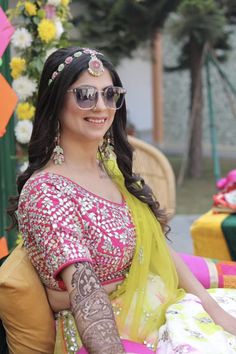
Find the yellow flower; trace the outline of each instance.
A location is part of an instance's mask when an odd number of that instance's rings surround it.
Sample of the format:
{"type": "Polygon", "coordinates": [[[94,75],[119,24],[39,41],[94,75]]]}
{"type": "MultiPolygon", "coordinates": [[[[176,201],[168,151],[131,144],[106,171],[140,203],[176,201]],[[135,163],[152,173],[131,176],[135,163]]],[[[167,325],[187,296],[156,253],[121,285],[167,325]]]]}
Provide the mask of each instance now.
{"type": "Polygon", "coordinates": [[[26,64],[25,59],[24,59],[17,57],[13,57],[10,63],[11,70],[11,76],[15,79],[17,79],[22,73],[26,68],[26,64]]]}
{"type": "Polygon", "coordinates": [[[38,32],[40,39],[44,42],[48,43],[54,39],[56,38],[56,27],[53,21],[46,19],[42,19],[38,26],[38,32]]]}
{"type": "Polygon", "coordinates": [[[34,116],[35,111],[35,107],[31,104],[27,102],[23,103],[19,103],[16,110],[17,115],[20,120],[29,120],[33,118],[34,116]]]}
{"type": "Polygon", "coordinates": [[[28,1],[26,1],[24,5],[26,13],[27,14],[30,16],[35,16],[37,11],[37,9],[35,5],[28,1]]]}
{"type": "Polygon", "coordinates": [[[70,1],[71,0],[61,0],[61,5],[65,6],[69,6],[68,5],[70,1]]]}

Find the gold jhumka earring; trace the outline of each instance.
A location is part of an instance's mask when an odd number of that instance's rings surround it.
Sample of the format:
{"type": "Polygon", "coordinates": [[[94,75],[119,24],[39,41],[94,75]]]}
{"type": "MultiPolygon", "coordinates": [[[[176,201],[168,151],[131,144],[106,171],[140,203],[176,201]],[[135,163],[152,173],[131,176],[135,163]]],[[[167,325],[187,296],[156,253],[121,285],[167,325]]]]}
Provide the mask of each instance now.
{"type": "Polygon", "coordinates": [[[52,154],[51,159],[53,161],[55,165],[61,165],[64,161],[64,153],[63,149],[60,145],[60,124],[58,120],[57,133],[55,139],[55,147],[52,154]]]}
{"type": "Polygon", "coordinates": [[[105,160],[109,160],[114,153],[114,149],[112,145],[112,140],[111,133],[109,130],[105,135],[103,139],[103,141],[100,147],[100,151],[102,155],[105,160]]]}

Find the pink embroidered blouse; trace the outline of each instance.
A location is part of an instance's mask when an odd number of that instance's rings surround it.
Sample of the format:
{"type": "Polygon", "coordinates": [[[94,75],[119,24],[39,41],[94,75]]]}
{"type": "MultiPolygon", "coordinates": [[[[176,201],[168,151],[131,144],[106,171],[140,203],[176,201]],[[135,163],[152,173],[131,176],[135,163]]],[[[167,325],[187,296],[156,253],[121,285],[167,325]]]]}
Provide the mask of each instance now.
{"type": "Polygon", "coordinates": [[[88,191],[66,177],[51,173],[44,172],[31,177],[23,187],[20,197],[18,211],[19,228],[31,261],[37,270],[43,283],[49,287],[56,289],[65,289],[64,284],[59,275],[62,269],[72,263],[86,261],[91,262],[98,277],[103,285],[113,281],[123,279],[131,263],[135,248],[135,230],[129,210],[124,199],[121,204],[111,202],[88,191]]]}

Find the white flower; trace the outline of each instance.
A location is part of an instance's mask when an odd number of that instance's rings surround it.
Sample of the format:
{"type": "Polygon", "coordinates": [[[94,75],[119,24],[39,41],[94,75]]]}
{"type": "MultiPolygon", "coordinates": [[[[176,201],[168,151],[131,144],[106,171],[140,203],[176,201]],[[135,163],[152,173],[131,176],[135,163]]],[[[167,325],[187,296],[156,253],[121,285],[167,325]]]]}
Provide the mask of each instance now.
{"type": "Polygon", "coordinates": [[[25,121],[20,121],[16,124],[15,129],[15,133],[17,141],[22,144],[28,144],[32,133],[33,126],[32,122],[28,120],[23,120],[25,121]]]}
{"type": "Polygon", "coordinates": [[[46,50],[45,58],[45,62],[47,58],[58,49],[55,47],[53,47],[46,50]]]}
{"type": "Polygon", "coordinates": [[[61,2],[60,0],[48,0],[47,3],[47,4],[55,6],[59,6],[61,2]]]}
{"type": "Polygon", "coordinates": [[[19,169],[22,174],[28,167],[29,166],[29,162],[27,161],[25,161],[20,167],[19,169]]]}
{"type": "Polygon", "coordinates": [[[12,82],[12,86],[20,100],[26,100],[27,98],[32,96],[35,91],[36,93],[37,87],[37,85],[36,80],[32,79],[28,79],[30,78],[27,76],[22,76],[12,82]]]}
{"type": "Polygon", "coordinates": [[[11,41],[14,47],[16,47],[20,49],[25,49],[31,46],[32,40],[32,36],[29,31],[25,28],[18,28],[14,33],[11,41]]]}
{"type": "Polygon", "coordinates": [[[64,31],[64,29],[61,22],[59,18],[55,18],[54,23],[56,27],[56,39],[60,39],[61,36],[64,31]]]}

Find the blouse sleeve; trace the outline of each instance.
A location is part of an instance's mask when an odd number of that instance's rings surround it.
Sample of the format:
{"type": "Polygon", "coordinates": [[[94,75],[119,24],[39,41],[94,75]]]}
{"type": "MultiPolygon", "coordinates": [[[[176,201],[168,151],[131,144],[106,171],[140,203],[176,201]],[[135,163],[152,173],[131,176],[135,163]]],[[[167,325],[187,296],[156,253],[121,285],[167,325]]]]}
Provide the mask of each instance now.
{"type": "Polygon", "coordinates": [[[53,276],[57,280],[60,272],[67,266],[76,262],[87,261],[92,262],[91,256],[89,251],[85,244],[83,237],[83,231],[84,231],[82,219],[79,213],[78,203],[67,193],[57,186],[46,183],[35,185],[29,190],[24,206],[24,195],[22,198],[21,208],[25,209],[19,213],[27,215],[25,219],[20,224],[24,223],[23,230],[23,237],[31,259],[35,266],[43,270],[39,263],[37,264],[37,256],[40,261],[38,263],[44,261],[45,272],[53,276]]]}

